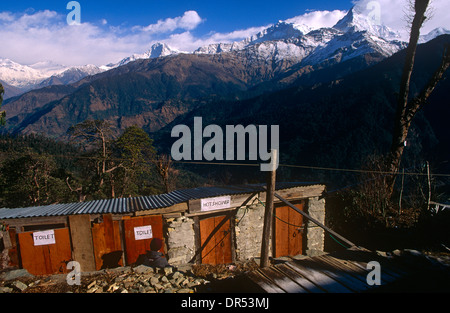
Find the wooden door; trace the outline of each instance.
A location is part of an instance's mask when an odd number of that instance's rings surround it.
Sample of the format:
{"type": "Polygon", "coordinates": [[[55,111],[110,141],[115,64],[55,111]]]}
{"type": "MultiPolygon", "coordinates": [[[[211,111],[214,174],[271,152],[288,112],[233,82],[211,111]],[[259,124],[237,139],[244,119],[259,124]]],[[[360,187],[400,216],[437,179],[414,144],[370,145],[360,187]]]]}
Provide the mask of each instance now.
{"type": "Polygon", "coordinates": [[[200,220],[200,235],[202,251],[201,255],[203,264],[209,264],[214,265],[232,263],[232,250],[231,229],[230,216],[216,216],[214,217],[207,218],[200,220]]]}
{"type": "Polygon", "coordinates": [[[94,251],[95,265],[96,270],[121,266],[123,266],[123,262],[122,258],[123,252],[121,240],[120,228],[119,221],[113,221],[111,214],[104,214],[102,217],[102,223],[94,224],[91,230],[92,234],[93,248],[94,251]]]}
{"type": "MultiPolygon", "coordinates": [[[[287,256],[293,256],[303,254],[303,216],[288,206],[275,206],[274,235],[275,238],[274,243],[274,257],[287,256]]],[[[303,211],[304,206],[302,201],[301,203],[294,204],[297,208],[303,211]]]]}
{"type": "Polygon", "coordinates": [[[68,227],[63,229],[55,229],[54,231],[55,243],[53,244],[35,246],[33,236],[34,232],[19,233],[18,235],[19,247],[22,267],[32,274],[35,275],[45,275],[63,273],[67,273],[67,263],[72,260],[72,254],[68,227]]]}
{"type": "MultiPolygon", "coordinates": [[[[164,241],[163,230],[163,223],[162,216],[158,215],[159,216],[147,216],[131,218],[124,221],[124,230],[125,238],[126,256],[127,264],[129,265],[135,263],[141,255],[146,254],[150,249],[150,244],[153,238],[158,238],[164,241]],[[135,228],[144,226],[151,226],[152,238],[148,239],[136,239],[135,234],[135,228]]],[[[164,243],[160,251],[164,253],[164,243]]]]}

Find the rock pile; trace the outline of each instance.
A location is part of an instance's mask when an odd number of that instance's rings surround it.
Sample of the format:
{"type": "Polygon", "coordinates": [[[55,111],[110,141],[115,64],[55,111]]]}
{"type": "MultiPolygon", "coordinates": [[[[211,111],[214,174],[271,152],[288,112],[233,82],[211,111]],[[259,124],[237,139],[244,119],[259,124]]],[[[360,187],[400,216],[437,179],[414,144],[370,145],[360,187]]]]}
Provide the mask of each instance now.
{"type": "Polygon", "coordinates": [[[25,270],[12,270],[0,274],[0,293],[14,293],[18,292],[31,293],[59,293],[64,292],[87,293],[192,293],[197,292],[197,288],[207,285],[211,282],[202,277],[196,277],[192,271],[192,267],[187,265],[183,267],[170,267],[162,269],[155,269],[142,265],[134,267],[122,267],[87,273],[82,273],[79,285],[69,285],[66,279],[68,275],[64,274],[45,276],[35,276],[31,275],[25,270]]]}

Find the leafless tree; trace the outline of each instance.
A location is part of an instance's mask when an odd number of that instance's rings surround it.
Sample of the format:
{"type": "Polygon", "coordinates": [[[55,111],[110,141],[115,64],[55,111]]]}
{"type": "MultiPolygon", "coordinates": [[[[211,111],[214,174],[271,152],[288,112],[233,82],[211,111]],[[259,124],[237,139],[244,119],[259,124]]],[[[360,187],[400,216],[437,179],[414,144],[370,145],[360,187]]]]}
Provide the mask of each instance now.
{"type": "Polygon", "coordinates": [[[170,156],[171,155],[166,155],[164,154],[157,157],[153,160],[153,162],[156,168],[158,174],[162,180],[165,190],[168,194],[172,189],[172,187],[178,175],[178,171],[173,168],[173,162],[170,156]]]}
{"type": "Polygon", "coordinates": [[[404,148],[404,144],[407,138],[409,129],[416,113],[422,108],[450,65],[450,46],[446,47],[440,64],[426,85],[416,97],[410,99],[409,94],[411,77],[413,70],[418,42],[420,35],[420,29],[427,18],[426,13],[431,0],[415,0],[413,5],[414,15],[411,27],[409,44],[406,50],[406,57],[401,80],[396,114],[391,148],[388,160],[388,170],[395,174],[386,177],[389,195],[392,196],[394,188],[396,177],[398,173],[404,148]]]}

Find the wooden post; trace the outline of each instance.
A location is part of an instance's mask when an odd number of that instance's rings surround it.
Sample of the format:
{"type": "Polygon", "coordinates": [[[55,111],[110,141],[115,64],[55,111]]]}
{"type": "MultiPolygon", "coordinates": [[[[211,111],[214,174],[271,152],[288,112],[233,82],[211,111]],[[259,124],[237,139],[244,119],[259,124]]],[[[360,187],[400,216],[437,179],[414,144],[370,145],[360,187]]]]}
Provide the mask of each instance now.
{"type": "Polygon", "coordinates": [[[264,221],[262,242],[261,251],[261,258],[260,267],[269,267],[269,249],[271,240],[273,219],[274,201],[275,188],[276,178],[276,169],[275,164],[277,164],[278,158],[277,150],[272,150],[273,154],[272,164],[274,164],[274,168],[268,173],[268,177],[266,195],[266,200],[264,221]]]}
{"type": "Polygon", "coordinates": [[[96,270],[95,262],[93,241],[91,228],[90,215],[73,215],[69,216],[69,221],[70,235],[72,243],[73,253],[73,260],[79,262],[81,267],[81,272],[88,272],[96,270]]]}

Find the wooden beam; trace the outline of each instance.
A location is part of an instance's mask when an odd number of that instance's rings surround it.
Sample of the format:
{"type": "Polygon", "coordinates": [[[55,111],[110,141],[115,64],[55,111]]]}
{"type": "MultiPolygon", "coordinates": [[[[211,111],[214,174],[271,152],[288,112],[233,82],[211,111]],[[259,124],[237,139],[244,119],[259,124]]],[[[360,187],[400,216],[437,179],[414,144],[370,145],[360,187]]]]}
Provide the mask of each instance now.
{"type": "Polygon", "coordinates": [[[188,206],[187,202],[183,202],[183,203],[176,204],[172,206],[164,208],[154,209],[142,211],[139,211],[135,212],[135,216],[154,215],[160,215],[164,214],[181,212],[185,212],[188,210],[188,206]]]}
{"type": "MultiPolygon", "coordinates": [[[[272,171],[268,172],[267,192],[266,197],[266,202],[264,220],[263,233],[261,251],[261,260],[260,267],[269,267],[269,250],[271,238],[272,227],[273,221],[274,199],[276,178],[276,171],[275,167],[272,171]]],[[[277,150],[272,150],[273,154],[273,163],[277,165],[277,150]]]]}
{"type": "Polygon", "coordinates": [[[73,260],[79,263],[83,272],[95,271],[95,263],[93,243],[91,229],[90,215],[73,215],[69,217],[69,222],[70,232],[73,250],[73,260]]]}

